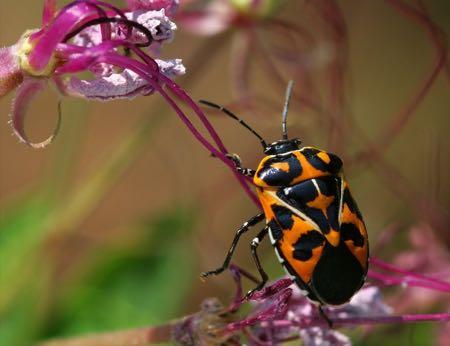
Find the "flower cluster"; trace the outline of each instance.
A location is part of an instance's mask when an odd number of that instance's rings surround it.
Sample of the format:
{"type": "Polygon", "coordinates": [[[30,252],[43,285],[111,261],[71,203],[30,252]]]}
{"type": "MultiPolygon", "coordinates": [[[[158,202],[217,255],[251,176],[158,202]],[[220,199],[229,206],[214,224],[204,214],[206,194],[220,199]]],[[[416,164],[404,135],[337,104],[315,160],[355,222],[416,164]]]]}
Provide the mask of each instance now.
{"type": "Polygon", "coordinates": [[[20,140],[34,147],[42,147],[50,142],[54,136],[41,143],[32,143],[28,140],[24,131],[24,119],[27,106],[32,98],[43,89],[48,81],[52,81],[63,95],[106,100],[117,98],[130,98],[136,95],[148,95],[155,91],[155,86],[148,82],[143,74],[137,71],[138,66],[133,54],[146,64],[145,72],[152,75],[155,83],[161,84],[160,75],[171,77],[184,74],[185,70],[180,59],[164,60],[154,60],[148,56],[157,54],[162,44],[172,40],[176,26],[170,17],[176,10],[179,1],[128,1],[128,8],[120,9],[100,0],[79,0],[70,3],[58,11],[55,5],[55,0],[46,0],[44,8],[41,28],[26,31],[15,45],[0,49],[0,97],[17,87],[16,96],[12,107],[11,120],[14,131],[20,140]],[[86,71],[91,73],[92,79],[80,79],[73,74],[86,71]]]}
{"type": "MultiPolygon", "coordinates": [[[[231,265],[230,271],[236,283],[236,293],[234,301],[228,308],[224,308],[214,298],[206,299],[200,312],[183,319],[175,328],[173,332],[174,341],[180,344],[187,344],[185,340],[195,340],[200,346],[209,340],[218,343],[226,341],[231,345],[242,344],[242,337],[246,338],[248,344],[256,346],[281,344],[288,341],[300,339],[305,346],[333,345],[342,346],[348,346],[352,344],[350,338],[337,329],[341,327],[369,326],[374,324],[409,323],[428,321],[450,321],[449,313],[393,316],[393,308],[385,303],[379,287],[372,284],[367,284],[346,304],[336,307],[325,307],[324,312],[333,325],[332,329],[325,318],[320,312],[317,306],[307,299],[291,279],[285,278],[280,279],[257,292],[249,300],[252,309],[246,316],[240,317],[237,313],[244,302],[241,278],[245,277],[254,283],[258,281],[253,276],[237,266],[231,265]]],[[[429,289],[450,293],[450,285],[443,282],[436,282],[434,286],[430,284],[429,289]]],[[[401,278],[405,279],[414,273],[405,273],[401,278]]],[[[395,271],[396,267],[391,267],[391,272],[395,271]]],[[[378,266],[384,263],[379,261],[378,266]]],[[[424,281],[430,280],[424,277],[424,281]]]]}

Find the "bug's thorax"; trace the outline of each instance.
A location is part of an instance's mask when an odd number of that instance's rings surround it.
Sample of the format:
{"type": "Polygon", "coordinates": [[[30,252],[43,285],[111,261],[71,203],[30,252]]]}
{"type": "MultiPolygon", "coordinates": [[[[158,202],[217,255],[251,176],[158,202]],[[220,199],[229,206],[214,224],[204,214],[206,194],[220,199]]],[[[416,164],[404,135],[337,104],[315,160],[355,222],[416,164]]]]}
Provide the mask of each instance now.
{"type": "Polygon", "coordinates": [[[254,178],[254,185],[265,188],[274,187],[291,186],[305,180],[318,178],[333,175],[341,174],[342,162],[338,156],[312,147],[304,147],[289,151],[288,148],[293,148],[291,143],[283,141],[273,143],[270,147],[275,146],[279,143],[285,151],[274,154],[269,154],[262,159],[256,171],[254,178]]]}

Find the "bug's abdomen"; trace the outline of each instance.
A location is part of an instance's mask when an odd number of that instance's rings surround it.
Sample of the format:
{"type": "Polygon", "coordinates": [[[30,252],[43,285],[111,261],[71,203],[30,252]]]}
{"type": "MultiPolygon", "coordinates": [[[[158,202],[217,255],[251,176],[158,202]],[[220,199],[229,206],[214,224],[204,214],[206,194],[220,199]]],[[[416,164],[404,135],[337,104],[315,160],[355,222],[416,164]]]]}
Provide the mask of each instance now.
{"type": "Polygon", "coordinates": [[[343,241],[336,247],[332,246],[328,243],[325,244],[322,254],[314,269],[309,286],[314,294],[322,303],[330,305],[340,305],[349,301],[354,294],[360,289],[364,282],[366,274],[365,270],[343,241]]]}

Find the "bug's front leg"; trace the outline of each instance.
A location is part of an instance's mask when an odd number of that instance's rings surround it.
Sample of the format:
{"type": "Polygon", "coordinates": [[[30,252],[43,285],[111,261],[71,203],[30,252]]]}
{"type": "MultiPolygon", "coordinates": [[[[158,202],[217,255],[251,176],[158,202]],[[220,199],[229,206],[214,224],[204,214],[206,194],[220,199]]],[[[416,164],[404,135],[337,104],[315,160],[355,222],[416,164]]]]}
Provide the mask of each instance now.
{"type": "Polygon", "coordinates": [[[247,221],[238,229],[222,266],[214,270],[205,272],[201,274],[201,277],[207,277],[211,275],[217,275],[227,269],[229,265],[237,244],[242,234],[246,232],[253,226],[264,220],[265,216],[264,213],[260,213],[247,221]]]}
{"type": "Polygon", "coordinates": [[[252,169],[242,167],[242,162],[240,158],[237,154],[231,153],[233,154],[226,154],[226,155],[234,164],[237,171],[241,174],[245,176],[253,177],[256,173],[256,171],[252,169]]]}
{"type": "Polygon", "coordinates": [[[246,294],[245,299],[249,299],[253,294],[255,292],[260,290],[264,287],[268,280],[268,276],[262,267],[257,253],[257,249],[264,237],[267,235],[269,227],[267,226],[258,233],[258,234],[252,241],[250,247],[251,245],[251,250],[252,256],[257,268],[262,280],[255,288],[251,290],[246,294]]]}

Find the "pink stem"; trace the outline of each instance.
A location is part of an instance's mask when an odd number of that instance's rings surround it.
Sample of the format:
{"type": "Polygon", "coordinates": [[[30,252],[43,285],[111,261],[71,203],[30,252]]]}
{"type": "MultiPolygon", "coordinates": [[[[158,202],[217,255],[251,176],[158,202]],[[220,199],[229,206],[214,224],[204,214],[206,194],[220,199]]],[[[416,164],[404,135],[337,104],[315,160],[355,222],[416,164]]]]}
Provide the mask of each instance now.
{"type": "Polygon", "coordinates": [[[167,77],[161,74],[161,79],[168,88],[176,95],[187,103],[194,111],[197,115],[204,126],[211,136],[221,152],[220,154],[212,152],[228,166],[232,169],[233,173],[247,194],[254,203],[260,208],[260,204],[258,198],[248,185],[248,180],[236,171],[234,165],[230,161],[224,154],[227,154],[228,152],[220,138],[209,121],[201,110],[198,106],[180,86],[167,77]]]}
{"type": "MultiPolygon", "coordinates": [[[[431,322],[437,321],[438,322],[445,322],[450,321],[450,313],[438,313],[434,314],[408,314],[397,316],[385,316],[363,317],[355,317],[333,318],[333,325],[340,326],[371,325],[376,324],[406,323],[431,322]]],[[[298,322],[285,320],[272,321],[270,326],[283,328],[290,327],[300,327],[302,328],[316,326],[324,326],[328,324],[322,318],[304,318],[303,321],[298,322]]]]}
{"type": "Polygon", "coordinates": [[[368,274],[368,277],[379,281],[389,286],[392,285],[405,285],[414,287],[418,287],[430,289],[443,292],[450,292],[448,285],[441,285],[421,280],[405,277],[401,278],[395,277],[385,274],[383,274],[370,270],[368,274]]]}
{"type": "Polygon", "coordinates": [[[204,147],[218,158],[222,160],[233,172],[241,185],[245,190],[247,194],[254,202],[259,207],[259,202],[255,194],[249,187],[245,178],[236,171],[232,162],[224,155],[227,151],[214,129],[200,109],[195,103],[178,85],[162,74],[158,74],[157,78],[163,81],[169,88],[173,92],[179,97],[186,101],[194,110],[210,133],[213,138],[220,148],[219,152],[210,142],[205,139],[174,101],[169,96],[151,74],[156,72],[149,71],[148,65],[142,63],[137,61],[130,62],[130,60],[117,54],[111,53],[99,58],[98,63],[101,60],[106,63],[127,68],[134,71],[144,79],[156,90],[162,95],[175,111],[191,132],[204,147]]]}
{"type": "Polygon", "coordinates": [[[420,274],[408,271],[397,267],[391,264],[389,264],[379,259],[371,257],[370,261],[371,265],[373,265],[385,270],[401,274],[405,276],[403,280],[410,280],[408,277],[417,279],[418,281],[425,282],[429,282],[430,285],[437,285],[436,289],[442,290],[450,293],[450,283],[433,278],[420,274]]]}

